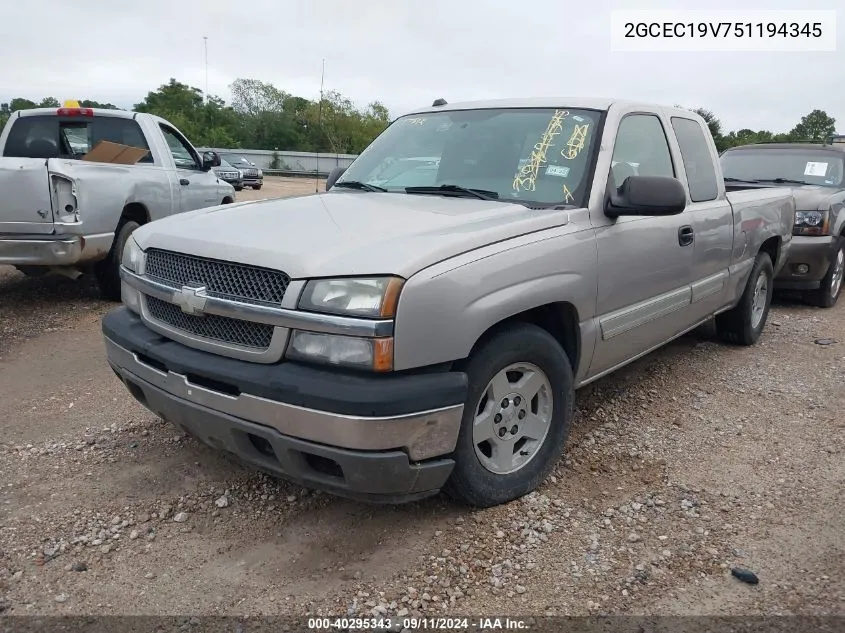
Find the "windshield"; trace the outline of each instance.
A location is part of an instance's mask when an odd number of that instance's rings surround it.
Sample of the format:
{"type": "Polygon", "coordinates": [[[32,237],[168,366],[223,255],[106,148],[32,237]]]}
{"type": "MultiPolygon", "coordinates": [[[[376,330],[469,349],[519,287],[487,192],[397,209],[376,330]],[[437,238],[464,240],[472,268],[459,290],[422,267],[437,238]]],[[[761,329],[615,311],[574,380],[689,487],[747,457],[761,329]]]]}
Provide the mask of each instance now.
{"type": "Polygon", "coordinates": [[[222,157],[232,165],[250,166],[250,162],[245,158],[241,156],[235,155],[225,155],[222,157]]]}
{"type": "Polygon", "coordinates": [[[802,182],[807,184],[834,187],[843,186],[843,160],[845,153],[804,148],[787,149],[781,148],[763,148],[728,151],[722,155],[721,160],[724,177],[747,181],[769,181],[780,179],[802,182]]]}
{"type": "Polygon", "coordinates": [[[500,200],[521,203],[583,205],[589,188],[589,174],[601,113],[593,110],[559,109],[511,109],[454,110],[402,117],[389,126],[353,163],[337,182],[359,182],[401,194],[408,187],[437,187],[448,185],[494,193],[500,200]]]}

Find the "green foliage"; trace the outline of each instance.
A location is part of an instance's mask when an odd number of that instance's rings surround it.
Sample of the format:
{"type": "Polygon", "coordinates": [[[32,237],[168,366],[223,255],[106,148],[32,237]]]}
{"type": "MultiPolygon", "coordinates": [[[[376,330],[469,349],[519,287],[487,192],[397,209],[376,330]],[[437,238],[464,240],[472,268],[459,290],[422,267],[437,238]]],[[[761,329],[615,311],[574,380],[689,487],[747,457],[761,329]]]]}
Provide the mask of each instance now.
{"type": "Polygon", "coordinates": [[[826,142],[836,133],[835,128],[835,119],[829,116],[824,111],[816,109],[801,118],[801,120],[790,133],[790,137],[798,141],[804,141],[817,143],[822,142],[826,142]]]}
{"type": "MultiPolygon", "coordinates": [[[[327,91],[320,100],[311,100],[293,95],[269,83],[249,78],[236,79],[230,87],[233,96],[230,104],[215,96],[205,96],[201,90],[171,78],[168,83],[147,94],[144,100],[134,106],[135,111],[153,113],[170,121],[197,146],[356,154],[361,152],[390,122],[389,112],[383,104],[376,101],[361,109],[337,91],[327,91]]],[[[696,112],[706,121],[719,151],[742,144],[777,142],[825,142],[835,133],[835,120],[822,110],[814,110],[805,116],[787,133],[748,129],[726,132],[721,121],[712,111],[697,107],[696,112]]],[[[52,96],[35,101],[20,97],[0,105],[0,128],[4,125],[13,111],[40,107],[59,107],[59,101],[52,96]]],[[[114,104],[81,99],[81,107],[119,109],[114,104]]],[[[285,169],[278,154],[274,152],[271,169],[285,169]]]]}
{"type": "Polygon", "coordinates": [[[800,122],[790,131],[786,133],[778,133],[767,130],[760,130],[756,131],[746,128],[724,134],[721,122],[712,111],[701,108],[694,109],[707,123],[719,152],[741,145],[763,143],[810,142],[817,143],[828,142],[831,136],[835,135],[835,119],[829,116],[823,110],[814,110],[802,118],[800,122]]]}

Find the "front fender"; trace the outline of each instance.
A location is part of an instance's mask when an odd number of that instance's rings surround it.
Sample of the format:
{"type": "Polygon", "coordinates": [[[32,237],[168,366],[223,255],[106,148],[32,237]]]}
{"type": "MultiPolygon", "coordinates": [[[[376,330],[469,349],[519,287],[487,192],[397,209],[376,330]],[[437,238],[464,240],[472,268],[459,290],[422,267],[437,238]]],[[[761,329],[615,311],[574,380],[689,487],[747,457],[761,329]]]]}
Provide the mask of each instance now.
{"type": "Polygon", "coordinates": [[[582,363],[589,363],[594,344],[583,324],[591,322],[595,313],[597,282],[597,253],[593,229],[568,225],[494,244],[450,259],[427,268],[409,278],[403,289],[397,309],[394,346],[394,368],[400,370],[437,364],[466,358],[480,337],[493,326],[521,312],[552,303],[567,302],[574,306],[582,323],[582,363]]]}

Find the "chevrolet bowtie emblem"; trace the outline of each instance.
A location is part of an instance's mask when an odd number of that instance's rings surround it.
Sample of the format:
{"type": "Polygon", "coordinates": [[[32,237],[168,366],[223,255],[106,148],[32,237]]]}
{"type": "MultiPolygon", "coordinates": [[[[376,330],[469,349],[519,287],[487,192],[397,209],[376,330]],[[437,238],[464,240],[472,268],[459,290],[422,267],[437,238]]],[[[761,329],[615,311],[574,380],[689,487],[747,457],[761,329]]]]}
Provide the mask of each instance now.
{"type": "Polygon", "coordinates": [[[175,291],[173,297],[173,302],[180,307],[183,312],[190,315],[200,316],[204,316],[203,310],[207,301],[206,286],[184,286],[179,290],[175,291]]]}

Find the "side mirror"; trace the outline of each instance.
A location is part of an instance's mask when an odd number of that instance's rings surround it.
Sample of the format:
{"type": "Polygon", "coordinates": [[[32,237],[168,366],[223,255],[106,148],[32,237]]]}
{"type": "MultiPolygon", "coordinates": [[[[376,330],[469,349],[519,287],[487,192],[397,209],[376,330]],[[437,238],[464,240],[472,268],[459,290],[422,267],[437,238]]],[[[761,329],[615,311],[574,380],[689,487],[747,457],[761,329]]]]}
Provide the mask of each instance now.
{"type": "Polygon", "coordinates": [[[326,181],[326,191],[329,191],[334,184],[335,184],[342,174],[346,171],[346,167],[335,167],[329,174],[326,181]]]}
{"type": "Polygon", "coordinates": [[[202,159],[202,167],[203,171],[208,171],[215,167],[219,167],[221,164],[221,158],[216,152],[208,151],[203,154],[202,159]]]}
{"type": "Polygon", "coordinates": [[[624,215],[633,216],[658,216],[675,215],[683,212],[686,206],[686,192],[682,184],[674,177],[628,176],[616,192],[611,192],[605,206],[605,215],[613,219],[624,215]]]}

